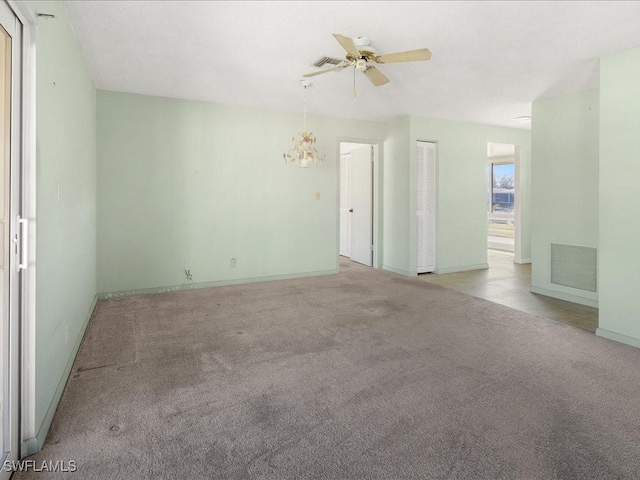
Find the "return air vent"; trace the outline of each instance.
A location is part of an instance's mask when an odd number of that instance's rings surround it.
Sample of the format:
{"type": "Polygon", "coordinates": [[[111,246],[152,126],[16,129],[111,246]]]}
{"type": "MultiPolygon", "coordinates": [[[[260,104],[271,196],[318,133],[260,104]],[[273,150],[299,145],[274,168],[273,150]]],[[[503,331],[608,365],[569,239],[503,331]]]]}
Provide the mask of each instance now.
{"type": "Polygon", "coordinates": [[[587,291],[597,292],[597,248],[558,244],[551,243],[551,283],[587,291]]]}
{"type": "Polygon", "coordinates": [[[334,66],[335,66],[339,64],[344,60],[328,57],[324,56],[326,57],[322,57],[314,63],[313,62],[313,66],[320,68],[321,67],[328,64],[334,66]]]}

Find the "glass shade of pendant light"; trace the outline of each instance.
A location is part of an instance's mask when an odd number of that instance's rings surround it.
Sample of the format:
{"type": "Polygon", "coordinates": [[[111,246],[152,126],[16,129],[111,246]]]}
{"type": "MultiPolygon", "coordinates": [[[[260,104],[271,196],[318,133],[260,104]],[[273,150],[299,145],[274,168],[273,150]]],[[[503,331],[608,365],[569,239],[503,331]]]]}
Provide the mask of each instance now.
{"type": "Polygon", "coordinates": [[[316,138],[314,134],[307,129],[306,121],[307,111],[306,90],[310,87],[311,83],[307,80],[301,80],[301,85],[304,89],[304,104],[303,129],[292,138],[292,148],[283,155],[286,163],[303,168],[307,168],[315,165],[323,160],[325,156],[319,153],[316,147],[316,138]]]}

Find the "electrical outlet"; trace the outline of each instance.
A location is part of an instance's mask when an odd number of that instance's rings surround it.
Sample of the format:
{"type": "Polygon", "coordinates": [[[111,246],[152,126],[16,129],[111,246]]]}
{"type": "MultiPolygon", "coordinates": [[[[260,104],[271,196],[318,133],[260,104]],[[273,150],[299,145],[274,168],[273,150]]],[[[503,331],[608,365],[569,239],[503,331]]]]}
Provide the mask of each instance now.
{"type": "Polygon", "coordinates": [[[230,264],[231,268],[236,268],[237,264],[237,259],[235,258],[231,258],[230,264]]]}

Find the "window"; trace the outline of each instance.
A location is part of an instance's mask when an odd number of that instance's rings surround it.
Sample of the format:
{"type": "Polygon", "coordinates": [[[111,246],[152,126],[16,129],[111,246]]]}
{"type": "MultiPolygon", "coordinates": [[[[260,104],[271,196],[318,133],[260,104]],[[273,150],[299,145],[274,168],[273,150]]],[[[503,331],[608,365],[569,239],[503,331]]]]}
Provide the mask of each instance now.
{"type": "Polygon", "coordinates": [[[500,212],[509,213],[514,213],[515,195],[515,166],[513,163],[503,164],[492,164],[489,165],[490,182],[489,185],[490,188],[488,206],[488,211],[492,213],[500,212]]]}
{"type": "Polygon", "coordinates": [[[514,252],[515,222],[515,165],[513,161],[507,162],[503,160],[499,162],[489,161],[487,172],[488,179],[487,200],[487,224],[488,244],[489,248],[514,252]]]}

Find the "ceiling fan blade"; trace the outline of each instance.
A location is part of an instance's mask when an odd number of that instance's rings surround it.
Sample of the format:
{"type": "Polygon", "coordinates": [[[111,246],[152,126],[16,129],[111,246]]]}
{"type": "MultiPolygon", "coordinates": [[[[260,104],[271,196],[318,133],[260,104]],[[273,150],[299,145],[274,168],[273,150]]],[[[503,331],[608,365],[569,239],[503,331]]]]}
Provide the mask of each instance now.
{"type": "Polygon", "coordinates": [[[336,66],[331,68],[324,69],[314,72],[313,72],[303,75],[303,77],[311,77],[322,74],[326,73],[340,70],[344,69],[347,65],[340,64],[336,66]]]}
{"type": "Polygon", "coordinates": [[[431,59],[431,52],[426,48],[422,49],[381,55],[374,60],[378,63],[397,63],[401,62],[424,61],[431,59]]]}
{"type": "Polygon", "coordinates": [[[336,39],[347,52],[347,53],[355,58],[360,58],[361,54],[356,46],[354,42],[351,38],[338,34],[332,34],[336,39]]]}
{"type": "Polygon", "coordinates": [[[381,71],[374,67],[370,66],[363,72],[368,79],[376,86],[380,86],[385,84],[389,82],[389,80],[381,71]]]}

